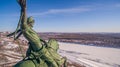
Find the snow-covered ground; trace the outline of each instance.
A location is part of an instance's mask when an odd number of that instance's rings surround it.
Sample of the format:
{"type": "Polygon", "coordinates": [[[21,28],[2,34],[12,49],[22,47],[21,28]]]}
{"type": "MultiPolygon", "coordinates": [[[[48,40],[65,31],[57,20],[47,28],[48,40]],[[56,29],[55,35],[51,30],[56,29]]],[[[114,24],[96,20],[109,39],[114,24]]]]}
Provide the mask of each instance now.
{"type": "MultiPolygon", "coordinates": [[[[87,67],[120,67],[120,49],[114,48],[101,47],[91,46],[82,45],[78,44],[68,43],[59,42],[60,46],[59,44],[60,49],[59,52],[62,56],[66,56],[68,59],[72,61],[83,65],[87,67]]],[[[22,59],[22,54],[19,54],[22,52],[17,52],[14,50],[12,50],[9,48],[16,49],[14,48],[18,49],[19,45],[18,45],[15,43],[13,43],[13,40],[7,38],[3,38],[1,41],[1,43],[0,58],[4,60],[5,57],[8,60],[5,62],[1,62],[0,65],[4,65],[7,64],[9,66],[15,65],[14,64],[22,59]],[[1,45],[5,43],[6,41],[6,45],[1,45]]],[[[24,48],[27,49],[27,46],[24,45],[24,48]]],[[[5,67],[7,67],[6,65],[5,67]]]]}
{"type": "Polygon", "coordinates": [[[15,44],[11,42],[7,42],[9,43],[5,46],[3,47],[6,49],[12,49],[18,47],[18,44],[15,44]]]}
{"type": "Polygon", "coordinates": [[[69,59],[73,61],[84,65],[88,67],[120,67],[120,49],[114,48],[100,47],[93,46],[89,46],[77,44],[65,43],[61,43],[60,41],[59,45],[60,43],[60,51],[59,51],[61,55],[65,56],[69,59]]]}

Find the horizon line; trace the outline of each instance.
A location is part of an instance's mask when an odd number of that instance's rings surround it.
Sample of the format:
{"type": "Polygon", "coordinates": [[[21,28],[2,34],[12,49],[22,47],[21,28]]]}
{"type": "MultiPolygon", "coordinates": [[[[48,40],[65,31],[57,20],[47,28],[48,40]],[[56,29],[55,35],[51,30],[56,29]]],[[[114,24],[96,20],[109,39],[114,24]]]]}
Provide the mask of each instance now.
{"type": "MultiPolygon", "coordinates": [[[[50,31],[46,32],[44,32],[40,31],[42,32],[35,31],[38,33],[120,33],[120,32],[48,32],[50,31]]],[[[10,31],[0,31],[1,32],[12,32],[10,31]]]]}

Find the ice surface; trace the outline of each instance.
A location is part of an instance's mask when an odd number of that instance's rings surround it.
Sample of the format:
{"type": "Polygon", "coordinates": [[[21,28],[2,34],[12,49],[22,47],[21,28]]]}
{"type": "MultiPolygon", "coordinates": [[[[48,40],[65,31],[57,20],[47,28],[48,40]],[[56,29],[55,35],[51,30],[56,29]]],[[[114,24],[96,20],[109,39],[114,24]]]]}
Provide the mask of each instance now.
{"type": "Polygon", "coordinates": [[[80,63],[82,63],[89,66],[94,67],[119,67],[120,65],[120,49],[114,48],[100,47],[93,46],[89,46],[77,44],[65,43],[61,43],[60,41],[59,45],[60,43],[60,54],[67,57],[68,58],[74,61],[76,61],[80,63]]]}

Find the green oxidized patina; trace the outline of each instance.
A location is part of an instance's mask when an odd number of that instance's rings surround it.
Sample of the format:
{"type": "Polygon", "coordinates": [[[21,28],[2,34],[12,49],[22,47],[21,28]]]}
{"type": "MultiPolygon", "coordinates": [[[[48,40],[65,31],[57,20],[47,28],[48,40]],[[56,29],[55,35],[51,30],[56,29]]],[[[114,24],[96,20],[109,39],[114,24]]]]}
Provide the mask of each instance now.
{"type": "Polygon", "coordinates": [[[66,58],[61,57],[57,52],[57,51],[59,48],[59,46],[56,40],[54,39],[50,39],[47,43],[46,41],[41,39],[36,32],[32,29],[34,22],[34,21],[33,17],[28,17],[27,19],[26,10],[26,0],[17,0],[17,1],[21,8],[21,14],[19,22],[17,27],[15,31],[15,32],[12,33],[7,36],[11,36],[14,35],[14,39],[16,40],[17,39],[22,35],[20,34],[23,34],[25,38],[29,41],[29,47],[26,53],[26,57],[15,65],[13,66],[16,67],[66,67],[66,58]]]}

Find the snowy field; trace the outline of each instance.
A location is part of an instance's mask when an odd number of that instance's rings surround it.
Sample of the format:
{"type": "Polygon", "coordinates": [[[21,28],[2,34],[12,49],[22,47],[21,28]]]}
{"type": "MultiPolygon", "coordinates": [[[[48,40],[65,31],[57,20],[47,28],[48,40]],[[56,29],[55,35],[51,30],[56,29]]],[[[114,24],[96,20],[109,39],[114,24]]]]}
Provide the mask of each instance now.
{"type": "Polygon", "coordinates": [[[114,48],[100,47],[93,46],[89,46],[77,44],[65,43],[61,43],[60,41],[59,45],[60,43],[60,49],[59,53],[64,56],[65,56],[69,59],[75,62],[85,65],[87,67],[120,67],[120,49],[114,48]]]}
{"type": "MultiPolygon", "coordinates": [[[[101,47],[91,46],[76,44],[71,43],[67,43],[59,42],[60,46],[59,44],[60,49],[59,52],[62,56],[66,56],[70,62],[71,61],[78,63],[87,67],[120,67],[120,49],[114,48],[101,47]]],[[[18,43],[13,43],[13,40],[7,38],[3,38],[1,39],[1,43],[0,48],[1,46],[0,53],[0,58],[1,60],[0,67],[10,67],[20,60],[22,59],[22,54],[20,53],[25,52],[27,51],[24,49],[27,49],[27,45],[24,45],[24,46],[22,50],[25,50],[21,52],[21,51],[17,48],[20,47],[16,44],[18,43]],[[18,52],[19,50],[20,52],[18,52]]],[[[73,67],[72,65],[71,67],[73,67]]]]}

